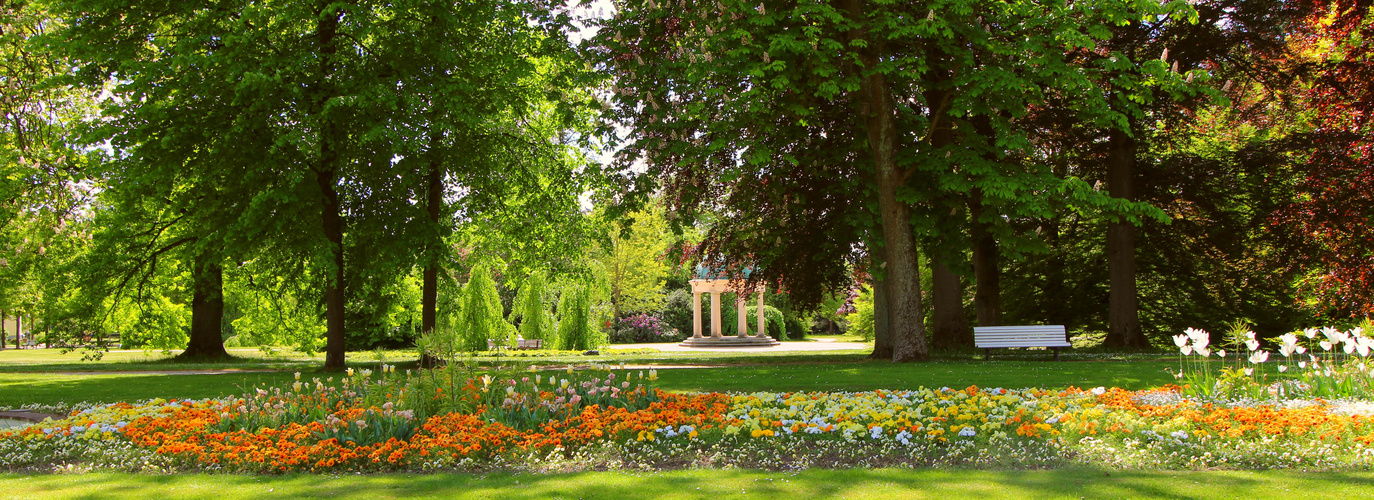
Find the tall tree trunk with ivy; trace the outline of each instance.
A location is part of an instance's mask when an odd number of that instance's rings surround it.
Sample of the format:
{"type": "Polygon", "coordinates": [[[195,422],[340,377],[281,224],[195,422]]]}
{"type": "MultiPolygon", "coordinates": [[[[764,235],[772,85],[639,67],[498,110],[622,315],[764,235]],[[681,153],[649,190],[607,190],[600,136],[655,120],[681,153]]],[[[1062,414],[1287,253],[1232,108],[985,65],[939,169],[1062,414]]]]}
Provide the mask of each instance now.
{"type": "Polygon", "coordinates": [[[981,220],[985,212],[982,200],[981,190],[974,189],[969,199],[971,222],[972,267],[974,272],[975,286],[974,304],[978,326],[1001,326],[1000,279],[1000,253],[998,245],[990,230],[990,224],[981,220]]]}
{"type": "MultiPolygon", "coordinates": [[[[873,293],[874,335],[874,349],[870,357],[876,359],[892,359],[893,354],[892,331],[889,310],[889,298],[887,280],[875,278],[872,284],[873,293]]],[[[881,255],[879,251],[872,261],[880,265],[882,264],[881,255]]]]}
{"type": "MultiPolygon", "coordinates": [[[[1109,313],[1109,329],[1104,344],[1110,347],[1145,348],[1149,345],[1141,330],[1138,313],[1135,252],[1135,225],[1126,220],[1114,220],[1108,223],[1107,236],[1107,251],[1110,280],[1109,313]]],[[[1112,129],[1109,136],[1109,150],[1107,170],[1109,193],[1112,197],[1133,201],[1135,177],[1134,167],[1137,150],[1136,139],[1127,131],[1112,129]]]]}
{"type": "MultiPolygon", "coordinates": [[[[426,198],[428,222],[437,230],[443,203],[443,192],[442,179],[443,163],[439,154],[440,144],[440,136],[435,123],[431,122],[431,129],[427,137],[430,160],[426,181],[426,198]]],[[[427,260],[423,273],[422,294],[421,335],[432,335],[437,323],[437,293],[439,269],[438,256],[440,252],[433,246],[442,242],[432,241],[425,256],[427,260]]],[[[430,367],[437,365],[437,360],[427,353],[423,353],[420,360],[421,366],[430,367]]]]}
{"type": "Polygon", "coordinates": [[[315,168],[316,180],[321,196],[321,223],[331,260],[325,286],[326,318],[326,352],[325,369],[341,370],[345,363],[345,311],[346,303],[345,262],[343,240],[344,227],[336,178],[339,163],[337,147],[340,140],[338,126],[328,114],[326,104],[334,95],[331,78],[336,69],[334,60],[337,54],[338,24],[344,12],[336,6],[331,12],[321,12],[316,29],[320,63],[320,74],[315,90],[315,114],[320,123],[318,164],[315,168]]]}
{"type": "Polygon", "coordinates": [[[960,276],[937,258],[931,258],[932,284],[932,347],[936,349],[955,349],[973,346],[972,333],[963,306],[964,287],[960,276]]]}
{"type": "Polygon", "coordinates": [[[929,356],[922,319],[918,260],[911,222],[911,208],[897,196],[898,188],[905,183],[904,175],[896,163],[897,134],[895,102],[885,77],[878,68],[883,46],[881,40],[870,39],[866,31],[866,2],[862,0],[847,0],[846,5],[853,20],[860,24],[850,32],[851,40],[865,44],[858,54],[864,73],[860,80],[860,88],[855,97],[865,124],[874,171],[885,253],[893,345],[893,362],[926,361],[929,356]]]}

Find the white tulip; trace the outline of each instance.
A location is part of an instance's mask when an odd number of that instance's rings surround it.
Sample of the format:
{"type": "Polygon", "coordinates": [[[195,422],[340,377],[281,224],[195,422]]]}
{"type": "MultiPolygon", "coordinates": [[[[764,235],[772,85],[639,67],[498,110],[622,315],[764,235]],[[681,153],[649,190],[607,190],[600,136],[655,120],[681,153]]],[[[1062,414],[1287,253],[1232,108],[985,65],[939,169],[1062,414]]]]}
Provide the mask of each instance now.
{"type": "Polygon", "coordinates": [[[1198,347],[1206,347],[1209,343],[1209,335],[1206,331],[1192,328],[1188,328],[1185,333],[1193,342],[1198,347]]]}
{"type": "Polygon", "coordinates": [[[1287,372],[1285,371],[1289,368],[1288,367],[1287,365],[1279,365],[1277,368],[1279,372],[1287,372]]]}
{"type": "Polygon", "coordinates": [[[1191,346],[1184,345],[1186,346],[1181,347],[1180,352],[1181,350],[1182,355],[1187,356],[1191,354],[1193,349],[1191,346]]]}
{"type": "Polygon", "coordinates": [[[1258,349],[1261,344],[1256,340],[1251,339],[1245,342],[1246,346],[1250,351],[1254,351],[1258,349]]]}
{"type": "Polygon", "coordinates": [[[1187,344],[1188,340],[1188,336],[1184,334],[1179,334],[1172,337],[1177,347],[1183,347],[1187,344]]]}

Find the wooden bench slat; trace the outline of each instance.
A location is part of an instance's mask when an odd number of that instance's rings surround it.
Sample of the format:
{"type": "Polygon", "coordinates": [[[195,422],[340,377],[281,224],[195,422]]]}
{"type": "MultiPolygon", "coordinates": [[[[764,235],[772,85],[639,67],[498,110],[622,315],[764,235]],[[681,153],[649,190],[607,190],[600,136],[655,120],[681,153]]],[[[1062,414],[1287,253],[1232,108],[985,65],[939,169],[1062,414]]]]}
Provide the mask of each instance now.
{"type": "Polygon", "coordinates": [[[1036,333],[1065,332],[1063,326],[1049,326],[1047,327],[1035,327],[1031,328],[1023,327],[975,327],[975,333],[1036,333]]]}
{"type": "Polygon", "coordinates": [[[1064,342],[1066,343],[1056,343],[1052,344],[1042,343],[1032,343],[1028,344],[1024,343],[984,343],[977,346],[979,348],[1019,347],[1072,347],[1070,343],[1064,342]]]}
{"type": "Polygon", "coordinates": [[[1058,348],[1073,346],[1066,339],[1066,328],[1062,325],[1019,325],[1013,326],[974,327],[975,347],[988,350],[989,356],[992,348],[1031,347],[1042,347],[1055,349],[1055,359],[1058,360],[1058,348]]]}
{"type": "Polygon", "coordinates": [[[1060,332],[1061,333],[1041,334],[986,334],[976,335],[977,337],[984,338],[1063,338],[1064,333],[1060,332]]]}

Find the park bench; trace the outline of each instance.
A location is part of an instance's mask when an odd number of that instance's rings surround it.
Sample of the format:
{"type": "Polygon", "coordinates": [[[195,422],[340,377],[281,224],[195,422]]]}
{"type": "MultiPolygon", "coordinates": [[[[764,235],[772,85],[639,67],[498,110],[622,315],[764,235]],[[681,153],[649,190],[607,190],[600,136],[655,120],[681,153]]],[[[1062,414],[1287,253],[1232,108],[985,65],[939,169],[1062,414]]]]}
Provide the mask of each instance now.
{"type": "MultiPolygon", "coordinates": [[[[522,338],[517,340],[515,348],[520,350],[529,349],[538,349],[542,348],[542,339],[524,339],[522,338]]],[[[498,346],[497,342],[489,339],[488,342],[489,349],[496,349],[498,346]]]]}
{"type": "Polygon", "coordinates": [[[1054,353],[1054,360],[1059,361],[1059,348],[1072,346],[1066,339],[1065,327],[1061,325],[1024,325],[1022,326],[1006,326],[974,327],[975,347],[985,349],[985,360],[990,360],[990,352],[994,348],[1029,347],[1046,347],[1052,349],[1054,353]]]}

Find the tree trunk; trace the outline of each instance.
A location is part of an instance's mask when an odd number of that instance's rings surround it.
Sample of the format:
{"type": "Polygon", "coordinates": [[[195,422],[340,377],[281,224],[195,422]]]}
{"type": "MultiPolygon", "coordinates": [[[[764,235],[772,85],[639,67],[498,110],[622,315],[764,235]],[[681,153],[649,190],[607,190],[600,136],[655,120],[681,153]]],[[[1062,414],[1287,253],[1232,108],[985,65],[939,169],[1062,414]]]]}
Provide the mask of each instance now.
{"type": "Polygon", "coordinates": [[[847,0],[848,11],[859,26],[850,33],[853,40],[865,40],[868,44],[859,52],[864,73],[860,80],[860,92],[856,97],[865,123],[874,166],[884,242],[893,344],[893,362],[928,361],[929,356],[920,309],[920,286],[917,270],[917,254],[913,239],[910,208],[897,197],[897,190],[906,181],[895,160],[896,146],[895,102],[883,74],[876,70],[883,47],[881,40],[867,40],[865,4],[864,0],[847,0]]]}
{"type": "Polygon", "coordinates": [[[197,255],[193,263],[192,281],[193,285],[190,337],[186,350],[178,358],[221,359],[228,357],[222,339],[222,325],[224,309],[222,266],[219,259],[205,255],[197,255]]]}
{"type": "Polygon", "coordinates": [[[1043,308],[1043,317],[1050,324],[1056,324],[1065,325],[1068,329],[1070,323],[1066,307],[1068,296],[1066,283],[1064,251],[1060,246],[1060,228],[1057,220],[1046,220],[1041,225],[1041,231],[1046,243],[1050,250],[1045,259],[1045,280],[1042,286],[1043,308]]]}
{"type": "Polygon", "coordinates": [[[989,224],[981,220],[984,213],[981,191],[975,189],[970,197],[972,263],[975,279],[975,294],[974,301],[978,326],[1001,326],[1000,281],[1000,253],[997,242],[989,230],[989,224]]]}
{"type": "MultiPolygon", "coordinates": [[[[1143,348],[1149,346],[1141,330],[1138,315],[1135,256],[1135,227],[1127,221],[1117,220],[1109,223],[1107,231],[1107,249],[1110,280],[1109,315],[1109,330],[1104,344],[1109,347],[1143,348]]],[[[1107,176],[1109,193],[1112,197],[1132,200],[1134,195],[1134,166],[1137,149],[1136,141],[1127,131],[1115,130],[1110,131],[1107,176]]]]}
{"type": "MultiPolygon", "coordinates": [[[[16,349],[21,349],[22,347],[21,343],[23,321],[22,313],[16,315],[15,319],[16,323],[16,343],[15,345],[16,349]]],[[[47,337],[50,339],[52,337],[47,337]]]]}
{"type": "Polygon", "coordinates": [[[5,311],[0,311],[0,350],[4,350],[6,347],[7,332],[4,324],[7,318],[7,315],[5,311]]]}
{"type": "MultiPolygon", "coordinates": [[[[430,131],[429,146],[431,157],[427,183],[427,205],[429,221],[436,233],[434,244],[442,244],[438,239],[438,224],[442,206],[442,162],[438,154],[439,138],[435,128],[430,131]]],[[[428,261],[424,270],[422,296],[422,335],[430,335],[437,325],[437,292],[439,264],[438,260],[439,248],[431,248],[427,255],[428,261]]],[[[437,360],[426,352],[420,359],[421,366],[432,367],[437,365],[437,360]]],[[[432,122],[431,127],[437,127],[432,122]]]]}
{"type": "MultiPolygon", "coordinates": [[[[889,298],[887,282],[885,279],[880,280],[875,278],[872,285],[873,290],[874,336],[874,350],[870,357],[876,359],[892,359],[893,347],[889,314],[889,298]]],[[[876,261],[881,262],[881,257],[877,257],[876,261]]]]}
{"type": "Polygon", "coordinates": [[[337,124],[328,116],[324,116],[326,103],[335,93],[328,82],[335,69],[333,60],[337,50],[334,42],[342,11],[336,8],[333,12],[321,16],[317,26],[321,66],[320,92],[316,111],[320,116],[320,157],[316,180],[322,196],[321,215],[322,228],[332,257],[332,264],[325,289],[326,309],[326,353],[325,368],[337,370],[345,367],[345,317],[346,295],[343,238],[343,223],[340,211],[339,197],[336,186],[336,172],[338,161],[335,142],[338,138],[337,124]]]}
{"type": "Polygon", "coordinates": [[[973,346],[973,338],[963,306],[963,286],[960,276],[952,271],[932,254],[931,264],[932,276],[932,300],[933,306],[932,329],[932,347],[936,349],[955,349],[973,346]]]}

